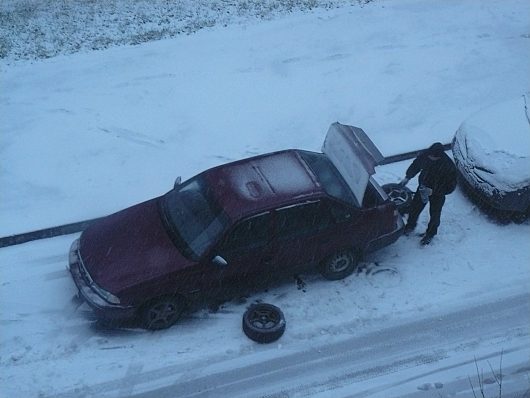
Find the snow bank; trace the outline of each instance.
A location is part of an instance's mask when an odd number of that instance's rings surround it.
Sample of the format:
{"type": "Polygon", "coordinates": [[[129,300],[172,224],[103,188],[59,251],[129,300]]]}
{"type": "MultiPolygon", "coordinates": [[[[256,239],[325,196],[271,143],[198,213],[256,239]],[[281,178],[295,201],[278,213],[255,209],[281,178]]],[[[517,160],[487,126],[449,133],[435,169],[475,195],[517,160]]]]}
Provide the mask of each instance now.
{"type": "Polygon", "coordinates": [[[3,0],[0,4],[0,57],[9,61],[25,59],[39,59],[86,50],[98,50],[121,45],[134,45],[150,41],[173,37],[182,34],[189,34],[208,27],[221,26],[253,20],[270,19],[276,16],[297,11],[307,11],[317,8],[334,8],[350,4],[364,4],[372,0],[291,0],[287,1],[275,0],[183,0],[172,2],[165,0],[95,0],[91,1],[75,0],[3,0]]]}

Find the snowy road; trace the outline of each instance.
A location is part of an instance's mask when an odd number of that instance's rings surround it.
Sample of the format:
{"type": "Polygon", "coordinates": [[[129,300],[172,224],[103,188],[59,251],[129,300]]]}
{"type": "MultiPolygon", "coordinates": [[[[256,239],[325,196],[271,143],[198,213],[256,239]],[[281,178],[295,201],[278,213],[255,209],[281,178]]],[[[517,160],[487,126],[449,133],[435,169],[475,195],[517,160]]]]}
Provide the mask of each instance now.
{"type": "MultiPolygon", "coordinates": [[[[473,377],[474,359],[469,353],[478,345],[488,346],[487,353],[476,359],[478,363],[488,360],[497,369],[503,347],[512,347],[504,351],[503,382],[504,392],[525,392],[530,386],[525,381],[525,374],[530,368],[530,339],[527,318],[520,315],[530,313],[529,296],[525,294],[436,317],[419,320],[362,334],[364,330],[356,330],[355,336],[339,342],[312,347],[308,350],[287,355],[240,368],[236,366],[221,372],[209,372],[208,368],[216,365],[203,364],[202,369],[208,375],[196,377],[182,373],[173,375],[175,383],[167,387],[133,396],[139,397],[209,397],[213,396],[234,397],[291,397],[320,395],[327,391],[334,397],[361,397],[394,396],[417,391],[420,396],[428,396],[422,390],[436,389],[440,396],[447,396],[470,388],[466,373],[473,377]],[[457,379],[452,379],[455,370],[461,376],[457,379]]],[[[489,374],[487,386],[495,390],[497,386],[489,374]]],[[[119,383],[134,383],[137,375],[119,383]]],[[[484,373],[491,373],[487,365],[484,373]]],[[[59,397],[73,396],[68,394],[59,397]]]]}

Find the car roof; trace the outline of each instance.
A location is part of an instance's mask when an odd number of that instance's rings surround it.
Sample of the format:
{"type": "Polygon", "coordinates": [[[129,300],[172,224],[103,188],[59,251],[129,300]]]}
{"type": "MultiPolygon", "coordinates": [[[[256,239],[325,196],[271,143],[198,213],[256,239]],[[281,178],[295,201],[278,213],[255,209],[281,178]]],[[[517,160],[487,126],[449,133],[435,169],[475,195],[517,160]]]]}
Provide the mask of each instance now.
{"type": "Polygon", "coordinates": [[[245,216],[276,207],[321,196],[324,192],[315,175],[301,157],[297,149],[291,149],[261,155],[218,166],[204,172],[205,179],[211,188],[219,204],[231,219],[235,220],[245,216]]]}

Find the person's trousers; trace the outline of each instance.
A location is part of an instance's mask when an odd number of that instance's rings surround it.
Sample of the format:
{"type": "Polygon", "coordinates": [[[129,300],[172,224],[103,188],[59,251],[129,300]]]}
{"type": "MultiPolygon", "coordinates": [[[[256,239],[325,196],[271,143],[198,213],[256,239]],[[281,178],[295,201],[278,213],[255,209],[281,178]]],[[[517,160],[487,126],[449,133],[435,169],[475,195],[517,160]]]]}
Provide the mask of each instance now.
{"type": "MultiPolygon", "coordinates": [[[[442,208],[445,202],[445,195],[431,195],[429,198],[429,206],[430,218],[427,230],[425,234],[428,236],[432,236],[436,235],[440,222],[442,208]]],[[[407,228],[412,230],[416,226],[419,216],[427,204],[422,202],[420,192],[416,191],[410,207],[407,223],[407,228]]]]}

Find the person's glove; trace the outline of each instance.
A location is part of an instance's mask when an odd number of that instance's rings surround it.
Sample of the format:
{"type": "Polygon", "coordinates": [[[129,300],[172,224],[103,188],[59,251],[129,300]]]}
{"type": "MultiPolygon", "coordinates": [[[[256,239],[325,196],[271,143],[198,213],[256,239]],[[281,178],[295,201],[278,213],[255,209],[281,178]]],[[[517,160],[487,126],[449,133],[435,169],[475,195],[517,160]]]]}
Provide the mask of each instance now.
{"type": "Polygon", "coordinates": [[[402,179],[399,183],[399,185],[404,187],[409,182],[409,178],[406,177],[402,179]]]}
{"type": "Polygon", "coordinates": [[[433,191],[432,190],[432,189],[426,186],[422,185],[420,185],[419,187],[419,191],[423,203],[427,203],[433,191]]]}

